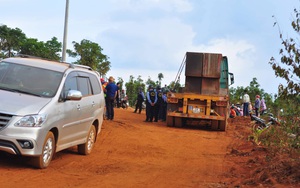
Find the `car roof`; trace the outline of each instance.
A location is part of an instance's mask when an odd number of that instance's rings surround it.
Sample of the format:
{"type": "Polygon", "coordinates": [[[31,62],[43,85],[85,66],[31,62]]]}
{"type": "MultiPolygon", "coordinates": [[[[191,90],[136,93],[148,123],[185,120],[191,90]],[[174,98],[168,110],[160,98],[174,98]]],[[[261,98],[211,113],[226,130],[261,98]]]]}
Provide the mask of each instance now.
{"type": "Polygon", "coordinates": [[[1,61],[12,63],[24,65],[30,66],[47,69],[56,71],[60,72],[64,72],[65,70],[69,68],[70,64],[57,62],[58,61],[53,61],[36,58],[29,58],[15,57],[11,57],[9,58],[4,59],[1,61]]]}
{"type": "Polygon", "coordinates": [[[12,57],[0,60],[6,62],[19,64],[36,67],[40,68],[47,69],[60,72],[64,72],[69,68],[74,68],[83,70],[87,71],[89,70],[95,72],[90,67],[82,65],[77,65],[69,63],[56,61],[48,60],[37,57],[30,57],[24,56],[26,57],[12,57]]]}

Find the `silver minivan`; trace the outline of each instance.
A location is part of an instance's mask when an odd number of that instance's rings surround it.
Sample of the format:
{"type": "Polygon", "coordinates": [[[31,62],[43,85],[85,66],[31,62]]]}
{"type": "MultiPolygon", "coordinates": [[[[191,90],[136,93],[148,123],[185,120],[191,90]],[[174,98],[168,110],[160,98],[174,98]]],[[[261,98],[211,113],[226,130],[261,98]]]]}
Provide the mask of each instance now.
{"type": "Polygon", "coordinates": [[[32,165],[37,168],[47,168],[54,154],[59,151],[78,145],[78,153],[85,155],[90,154],[100,132],[103,121],[103,117],[105,102],[99,74],[88,67],[46,60],[27,56],[4,59],[0,61],[0,150],[11,154],[23,156],[30,156],[32,165]]]}

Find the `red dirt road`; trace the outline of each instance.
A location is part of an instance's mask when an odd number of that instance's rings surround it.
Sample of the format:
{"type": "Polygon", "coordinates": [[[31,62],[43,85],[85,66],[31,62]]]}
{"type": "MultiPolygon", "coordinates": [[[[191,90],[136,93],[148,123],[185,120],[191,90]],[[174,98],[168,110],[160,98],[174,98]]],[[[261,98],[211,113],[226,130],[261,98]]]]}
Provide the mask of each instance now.
{"type": "MultiPolygon", "coordinates": [[[[105,120],[100,134],[91,155],[87,156],[78,155],[75,147],[61,152],[57,153],[48,168],[43,170],[34,169],[29,166],[27,158],[21,158],[3,153],[0,153],[0,186],[6,188],[15,187],[55,187],[59,188],[72,187],[164,187],[233,187],[235,186],[246,187],[245,183],[241,180],[247,177],[239,172],[248,173],[246,169],[237,167],[235,162],[231,159],[240,159],[240,157],[232,156],[233,148],[243,137],[243,135],[236,126],[230,125],[226,132],[216,132],[196,127],[191,127],[177,128],[167,127],[165,122],[152,122],[154,123],[142,122],[145,118],[144,112],[141,114],[132,113],[133,109],[115,109],[115,120],[111,121],[105,120]]],[[[249,124],[250,119],[245,119],[237,122],[249,124]]],[[[244,145],[252,147],[250,142],[250,145],[244,145]]]]}

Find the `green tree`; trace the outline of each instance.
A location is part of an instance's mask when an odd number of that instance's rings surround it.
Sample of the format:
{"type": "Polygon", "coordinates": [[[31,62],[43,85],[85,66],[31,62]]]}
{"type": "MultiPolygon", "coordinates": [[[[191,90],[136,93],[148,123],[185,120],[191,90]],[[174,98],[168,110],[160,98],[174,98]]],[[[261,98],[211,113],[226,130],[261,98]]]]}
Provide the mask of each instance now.
{"type": "Polygon", "coordinates": [[[179,92],[182,87],[179,82],[172,81],[169,86],[170,90],[173,92],[179,92]]]}
{"type": "Polygon", "coordinates": [[[150,78],[152,77],[149,76],[146,82],[146,85],[150,86],[151,85],[154,89],[156,87],[157,83],[150,78]]]}
{"type": "Polygon", "coordinates": [[[253,78],[251,82],[250,81],[250,85],[246,88],[250,97],[251,102],[254,103],[256,96],[256,95],[260,95],[261,96],[264,92],[264,90],[262,89],[260,89],[260,85],[257,81],[257,78],[253,78]]]}
{"type": "Polygon", "coordinates": [[[22,42],[26,39],[26,35],[23,33],[21,29],[17,28],[13,29],[8,27],[5,25],[0,25],[0,45],[1,55],[5,57],[9,57],[13,56],[17,53],[19,52],[22,42]]]}
{"type": "MultiPolygon", "coordinates": [[[[273,57],[271,57],[270,62],[271,66],[274,71],[276,76],[282,78],[286,81],[286,85],[281,84],[278,88],[278,97],[276,96],[275,105],[276,103],[277,111],[282,108],[286,116],[290,115],[295,116],[293,115],[299,116],[300,110],[300,66],[300,53],[299,42],[298,38],[289,37],[285,38],[282,33],[278,24],[275,17],[273,16],[275,19],[274,26],[278,26],[279,32],[279,36],[281,43],[283,47],[279,50],[279,54],[281,57],[279,62],[273,57]]],[[[291,22],[291,26],[297,37],[300,33],[300,13],[298,9],[294,9],[294,13],[295,17],[291,22]]],[[[293,117],[289,119],[294,119],[293,117]]]]}
{"type": "Polygon", "coordinates": [[[159,73],[158,76],[158,84],[161,88],[161,83],[163,77],[164,79],[164,75],[161,73],[159,73]]]}
{"type": "Polygon", "coordinates": [[[126,92],[128,99],[129,106],[133,106],[135,102],[134,96],[135,98],[134,87],[135,89],[134,82],[134,78],[131,74],[129,80],[126,84],[125,82],[126,92]]]}
{"type": "Polygon", "coordinates": [[[58,41],[56,37],[52,37],[52,38],[53,39],[46,41],[45,45],[45,49],[46,55],[45,53],[45,58],[53,60],[55,60],[59,61],[61,58],[60,54],[58,53],[62,51],[62,43],[58,41]]]}
{"type": "Polygon", "coordinates": [[[102,53],[103,50],[98,44],[85,39],[84,39],[79,43],[73,41],[74,49],[76,51],[72,51],[68,49],[67,52],[70,57],[78,58],[76,62],[74,62],[74,63],[88,66],[95,70],[97,70],[101,75],[105,75],[110,69],[110,62],[108,61],[108,57],[102,53]]]}
{"type": "Polygon", "coordinates": [[[143,91],[145,91],[145,84],[144,84],[142,79],[140,75],[138,76],[136,80],[135,79],[131,74],[128,82],[125,84],[127,97],[128,97],[128,101],[130,106],[134,106],[136,102],[137,98],[137,95],[139,88],[142,88],[143,91]]]}
{"type": "Polygon", "coordinates": [[[35,56],[40,57],[47,59],[59,61],[61,57],[60,58],[59,52],[61,52],[62,43],[58,42],[56,37],[53,37],[53,38],[45,43],[36,39],[32,38],[26,38],[20,48],[20,53],[23,54],[35,56]]]}
{"type": "MultiPolygon", "coordinates": [[[[280,37],[283,47],[284,48],[280,49],[279,53],[281,57],[280,62],[277,62],[275,58],[271,56],[270,62],[269,62],[275,72],[275,75],[282,78],[286,80],[287,84],[286,86],[280,85],[279,90],[279,94],[283,96],[289,96],[293,95],[295,96],[299,95],[300,91],[300,51],[299,47],[298,40],[291,37],[289,38],[284,38],[280,30],[279,31],[280,37]]],[[[298,36],[300,32],[300,12],[296,9],[294,9],[295,19],[292,21],[291,26],[298,36]]],[[[276,20],[273,26],[278,25],[277,21],[276,20]]]]}
{"type": "Polygon", "coordinates": [[[45,48],[44,43],[33,38],[27,38],[23,43],[20,50],[20,53],[23,54],[34,56],[41,56],[45,48]]]}
{"type": "Polygon", "coordinates": [[[233,104],[241,104],[242,102],[242,97],[244,93],[245,88],[242,86],[237,86],[237,88],[232,87],[231,86],[229,90],[230,96],[230,103],[233,104]]]}

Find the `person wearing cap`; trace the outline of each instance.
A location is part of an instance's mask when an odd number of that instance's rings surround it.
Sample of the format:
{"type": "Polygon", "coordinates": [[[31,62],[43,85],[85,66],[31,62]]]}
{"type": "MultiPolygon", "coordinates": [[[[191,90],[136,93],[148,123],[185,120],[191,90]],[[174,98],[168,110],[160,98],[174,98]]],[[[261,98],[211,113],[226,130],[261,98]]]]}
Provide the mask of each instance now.
{"type": "Polygon", "coordinates": [[[260,96],[258,95],[256,95],[255,104],[254,106],[255,110],[255,114],[258,118],[259,114],[260,102],[260,96]]]}
{"type": "Polygon", "coordinates": [[[114,102],[116,98],[118,89],[119,89],[117,85],[114,82],[115,79],[111,76],[110,76],[108,80],[108,83],[105,89],[106,93],[106,99],[107,115],[107,119],[109,120],[113,120],[114,118],[114,102]]]}

